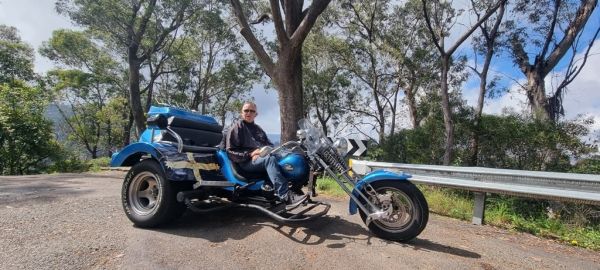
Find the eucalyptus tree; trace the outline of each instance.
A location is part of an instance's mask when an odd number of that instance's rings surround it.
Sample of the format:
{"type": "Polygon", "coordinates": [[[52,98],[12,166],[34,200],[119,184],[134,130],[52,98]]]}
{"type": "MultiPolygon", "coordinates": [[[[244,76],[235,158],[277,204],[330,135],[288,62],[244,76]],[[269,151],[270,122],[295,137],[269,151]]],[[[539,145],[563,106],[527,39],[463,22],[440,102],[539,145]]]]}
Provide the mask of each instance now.
{"type": "Polygon", "coordinates": [[[45,42],[40,49],[39,53],[65,68],[49,71],[47,78],[54,91],[56,106],[69,129],[69,138],[81,145],[88,151],[92,158],[97,158],[100,150],[110,151],[120,134],[125,121],[118,111],[107,110],[108,106],[112,99],[119,97],[123,91],[124,82],[120,80],[120,74],[124,73],[124,68],[107,52],[93,41],[87,33],[69,30],[55,30],[49,41],[45,42]]]}
{"type": "Polygon", "coordinates": [[[349,73],[341,63],[337,61],[336,52],[344,49],[345,45],[344,39],[334,36],[329,36],[321,25],[320,27],[315,27],[304,45],[303,52],[304,98],[306,112],[309,116],[317,119],[325,135],[328,135],[334,129],[341,130],[344,126],[339,126],[348,109],[353,106],[351,97],[355,94],[350,86],[349,73]]]}
{"type": "MultiPolygon", "coordinates": [[[[500,27],[504,17],[506,3],[499,7],[498,12],[485,21],[479,26],[480,34],[475,36],[472,43],[475,52],[475,56],[483,55],[484,59],[481,70],[477,69],[477,57],[475,60],[475,66],[471,68],[477,75],[480,81],[479,86],[479,92],[477,105],[475,109],[473,135],[471,142],[471,153],[470,164],[476,167],[479,148],[479,134],[478,130],[480,125],[485,97],[496,87],[496,81],[493,80],[488,83],[488,77],[489,69],[493,57],[497,54],[499,49],[500,27]]],[[[478,6],[483,7],[494,5],[495,1],[485,0],[478,2],[471,0],[472,6],[474,7],[478,6]]],[[[475,7],[474,11],[477,18],[482,17],[475,7]]]]}
{"type": "Polygon", "coordinates": [[[527,83],[524,87],[529,103],[535,116],[541,119],[556,122],[560,116],[564,114],[562,103],[567,87],[579,73],[585,64],[591,48],[600,30],[600,25],[591,30],[591,38],[584,36],[584,30],[588,21],[597,6],[597,0],[568,1],[556,0],[543,0],[529,1],[519,0],[514,5],[511,11],[511,19],[507,21],[506,28],[509,38],[509,45],[515,63],[527,79],[527,83]],[[546,92],[545,81],[547,75],[556,70],[565,56],[568,57],[564,76],[552,93],[546,92]],[[583,58],[577,58],[579,53],[583,53],[583,58]]]}
{"type": "Polygon", "coordinates": [[[56,6],[59,13],[68,15],[74,22],[92,31],[106,42],[115,46],[127,60],[129,75],[129,103],[138,134],[145,130],[145,122],[144,109],[141,99],[141,89],[140,85],[141,77],[140,71],[143,65],[147,63],[153,54],[163,49],[176,30],[190,18],[201,5],[202,0],[135,0],[131,1],[115,0],[58,0],[56,6]]]}
{"type": "Polygon", "coordinates": [[[27,81],[34,78],[33,64],[34,58],[34,51],[31,46],[23,42],[20,37],[16,28],[4,25],[0,25],[0,83],[9,83],[14,80],[23,80],[27,81]]]}
{"type": "Polygon", "coordinates": [[[446,48],[446,41],[451,31],[460,12],[453,8],[451,2],[431,1],[421,0],[423,13],[426,24],[429,30],[431,39],[440,54],[440,92],[442,108],[444,118],[445,134],[446,138],[445,143],[445,152],[443,158],[443,165],[449,165],[452,160],[452,153],[454,142],[454,127],[452,117],[452,111],[450,104],[448,81],[448,73],[452,64],[452,59],[453,55],[462,43],[485,21],[493,14],[497,11],[500,6],[505,4],[506,0],[500,0],[493,6],[489,7],[481,17],[448,48],[446,48]]]}
{"type": "Polygon", "coordinates": [[[261,74],[256,62],[249,53],[243,49],[243,43],[238,39],[233,31],[233,25],[225,10],[225,5],[218,2],[212,2],[196,13],[195,17],[186,25],[185,30],[173,43],[170,50],[166,51],[171,55],[171,59],[164,65],[165,73],[158,82],[161,91],[156,101],[177,104],[190,109],[197,110],[204,114],[212,114],[220,119],[223,124],[227,114],[238,109],[231,106],[235,100],[240,99],[249,91],[255,82],[259,80],[261,74]]]}
{"type": "Polygon", "coordinates": [[[426,115],[430,113],[424,103],[428,102],[427,98],[432,91],[436,91],[439,87],[436,82],[440,80],[437,71],[439,55],[434,45],[430,42],[428,30],[421,14],[421,6],[419,0],[412,0],[406,2],[402,5],[395,6],[389,20],[389,27],[384,36],[385,41],[383,49],[386,52],[393,58],[398,70],[398,80],[401,88],[404,93],[404,101],[408,109],[410,116],[410,121],[413,128],[419,127],[426,115]]]}
{"type": "Polygon", "coordinates": [[[398,97],[401,92],[402,80],[399,75],[400,66],[386,48],[390,47],[386,42],[385,35],[389,26],[392,5],[390,0],[370,0],[361,2],[353,1],[336,3],[330,19],[336,26],[335,30],[340,32],[346,46],[337,49],[338,60],[353,77],[353,87],[365,89],[361,91],[354,97],[357,102],[349,110],[365,120],[364,124],[370,125],[378,131],[379,143],[383,141],[387,133],[393,133],[395,128],[395,120],[398,107],[398,97]]]}
{"type": "Polygon", "coordinates": [[[281,140],[286,141],[296,138],[297,121],[303,117],[302,52],[302,45],[317,19],[329,4],[331,0],[313,0],[305,9],[304,0],[269,0],[269,15],[252,12],[259,3],[249,0],[243,6],[240,0],[230,0],[233,12],[237,20],[241,34],[257,57],[266,74],[270,77],[279,94],[279,101],[281,121],[281,140]],[[269,17],[274,25],[276,40],[274,44],[276,59],[270,55],[255,34],[248,20],[248,16],[257,16],[256,24],[269,17]]]}

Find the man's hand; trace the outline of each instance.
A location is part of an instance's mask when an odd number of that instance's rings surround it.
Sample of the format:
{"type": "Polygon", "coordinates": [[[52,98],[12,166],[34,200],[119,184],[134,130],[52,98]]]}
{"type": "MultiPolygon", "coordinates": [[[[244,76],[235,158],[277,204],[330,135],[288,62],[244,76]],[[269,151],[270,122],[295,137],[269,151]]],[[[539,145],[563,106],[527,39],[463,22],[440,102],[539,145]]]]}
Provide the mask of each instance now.
{"type": "Polygon", "coordinates": [[[252,151],[250,155],[252,159],[252,161],[254,161],[258,158],[260,157],[260,151],[261,153],[260,149],[257,149],[253,151],[253,153],[252,151]]]}

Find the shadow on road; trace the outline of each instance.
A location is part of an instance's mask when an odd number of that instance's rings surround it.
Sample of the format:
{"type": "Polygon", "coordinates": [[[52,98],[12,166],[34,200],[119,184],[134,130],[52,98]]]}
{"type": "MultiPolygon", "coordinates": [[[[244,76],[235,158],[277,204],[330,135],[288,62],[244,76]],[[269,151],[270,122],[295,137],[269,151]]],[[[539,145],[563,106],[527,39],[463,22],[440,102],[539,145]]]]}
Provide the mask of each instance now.
{"type": "Polygon", "coordinates": [[[384,246],[391,245],[427,252],[438,252],[468,258],[481,258],[479,254],[468,250],[436,243],[426,239],[418,238],[404,243],[384,240],[375,237],[364,227],[359,224],[346,220],[338,216],[325,216],[310,222],[294,225],[285,225],[274,222],[262,214],[250,209],[231,208],[208,214],[199,214],[188,211],[182,218],[167,227],[155,230],[165,233],[173,234],[185,237],[201,238],[216,243],[224,242],[230,239],[241,240],[263,229],[269,228],[295,242],[304,245],[324,245],[328,248],[344,248],[349,244],[384,246]]]}

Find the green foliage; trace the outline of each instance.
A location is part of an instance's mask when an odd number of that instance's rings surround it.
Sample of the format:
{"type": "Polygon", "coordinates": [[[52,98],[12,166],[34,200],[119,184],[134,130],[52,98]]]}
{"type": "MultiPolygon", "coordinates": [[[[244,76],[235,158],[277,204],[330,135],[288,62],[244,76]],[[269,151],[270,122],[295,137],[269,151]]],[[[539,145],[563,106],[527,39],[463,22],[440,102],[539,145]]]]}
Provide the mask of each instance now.
{"type": "Polygon", "coordinates": [[[353,105],[352,97],[356,95],[356,90],[349,87],[351,84],[349,73],[345,71],[343,65],[337,62],[336,55],[341,50],[345,49],[344,41],[336,37],[328,37],[322,28],[315,27],[304,44],[303,51],[303,59],[304,107],[312,119],[315,118],[320,124],[325,135],[330,134],[329,131],[334,131],[340,123],[344,115],[353,105]]]}
{"type": "MultiPolygon", "coordinates": [[[[555,124],[531,119],[518,115],[497,116],[493,115],[483,115],[478,130],[474,131],[471,116],[471,110],[455,105],[459,110],[454,113],[455,135],[455,143],[454,148],[456,152],[452,165],[465,165],[470,155],[469,141],[473,132],[479,133],[480,141],[478,157],[478,166],[497,168],[532,170],[568,171],[571,166],[568,160],[572,157],[579,157],[593,151],[590,145],[583,143],[579,138],[588,134],[588,127],[591,123],[589,119],[583,119],[555,124]]],[[[444,132],[442,118],[435,112],[433,117],[427,118],[420,127],[409,130],[403,130],[386,138],[384,142],[370,151],[370,158],[383,161],[422,164],[441,164],[440,158],[443,154],[443,146],[444,132]]]]}
{"type": "Polygon", "coordinates": [[[87,163],[88,163],[90,167],[89,170],[94,171],[99,171],[102,169],[100,168],[110,167],[111,158],[109,157],[102,157],[94,159],[88,161],[87,163]]]}
{"type": "Polygon", "coordinates": [[[89,163],[79,157],[74,151],[62,150],[59,157],[47,168],[46,172],[51,173],[79,173],[89,171],[91,167],[89,163]]]}
{"type": "Polygon", "coordinates": [[[0,84],[5,83],[10,83],[15,80],[21,80],[28,81],[34,78],[33,66],[34,56],[33,49],[27,44],[21,41],[16,28],[0,24],[0,84]]]}
{"type": "Polygon", "coordinates": [[[597,159],[585,159],[581,160],[578,162],[576,164],[570,171],[575,173],[594,174],[600,174],[600,159],[595,158],[597,159]]]}
{"type": "MultiPolygon", "coordinates": [[[[369,159],[381,161],[406,163],[421,164],[442,164],[444,152],[445,133],[442,113],[439,104],[439,98],[435,95],[430,95],[427,101],[422,101],[420,109],[429,111],[419,127],[412,129],[405,129],[386,137],[384,141],[374,147],[370,148],[368,154],[369,159]]],[[[456,108],[452,116],[455,126],[454,136],[456,156],[454,154],[454,164],[461,164],[468,152],[468,142],[470,138],[472,123],[471,117],[472,113],[472,109],[464,105],[455,92],[451,99],[451,107],[456,108]]]]}
{"type": "Polygon", "coordinates": [[[112,58],[108,52],[94,43],[89,35],[83,32],[68,30],[55,30],[50,40],[41,47],[40,53],[55,62],[74,69],[62,69],[49,71],[46,77],[47,84],[52,87],[57,109],[65,121],[68,132],[68,140],[77,144],[95,158],[102,152],[110,154],[112,147],[119,144],[123,131],[123,127],[126,123],[127,113],[122,113],[127,110],[123,100],[121,86],[122,80],[119,75],[122,71],[118,63],[112,58]]]}
{"type": "Polygon", "coordinates": [[[48,102],[48,96],[41,88],[29,86],[20,81],[13,81],[13,84],[0,84],[0,174],[6,174],[10,175],[36,173],[42,171],[50,161],[57,158],[60,147],[53,136],[51,122],[44,118],[44,111],[48,102]]]}

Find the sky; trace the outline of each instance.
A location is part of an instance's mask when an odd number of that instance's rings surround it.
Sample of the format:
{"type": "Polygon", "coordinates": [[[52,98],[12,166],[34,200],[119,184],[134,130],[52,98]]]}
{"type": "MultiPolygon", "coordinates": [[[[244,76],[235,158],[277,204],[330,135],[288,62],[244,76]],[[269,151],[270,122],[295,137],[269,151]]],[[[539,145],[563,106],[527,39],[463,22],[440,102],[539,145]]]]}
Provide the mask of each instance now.
{"type": "MultiPolygon", "coordinates": [[[[3,24],[16,27],[19,31],[22,39],[37,50],[44,42],[50,38],[53,30],[64,28],[76,28],[66,17],[58,15],[54,8],[55,0],[0,0],[0,24],[3,24]]],[[[564,105],[567,119],[572,119],[580,114],[585,114],[595,118],[594,128],[600,130],[600,41],[596,42],[586,65],[581,73],[570,86],[564,100],[564,105]]],[[[272,89],[266,90],[260,85],[255,88],[252,93],[258,106],[259,114],[257,121],[267,133],[279,133],[280,129],[279,110],[277,95],[276,91],[272,89]]],[[[501,97],[493,100],[487,100],[483,113],[496,114],[502,113],[503,109],[512,107],[519,111],[526,102],[525,94],[516,84],[508,85],[509,92],[501,97]]],[[[491,67],[492,71],[509,76],[522,83],[524,78],[508,59],[500,59],[491,67]]],[[[477,98],[476,82],[470,81],[463,89],[463,95],[469,104],[475,106],[477,98]]],[[[42,57],[38,54],[35,61],[35,69],[39,74],[52,69],[53,65],[51,61],[42,57]]],[[[589,22],[596,25],[600,23],[600,12],[598,8],[589,22]]],[[[469,46],[469,40],[462,45],[469,46]]],[[[463,24],[468,24],[467,18],[463,24]]],[[[557,72],[564,72],[562,69],[557,72]]],[[[460,35],[456,33],[454,37],[460,35]]]]}

